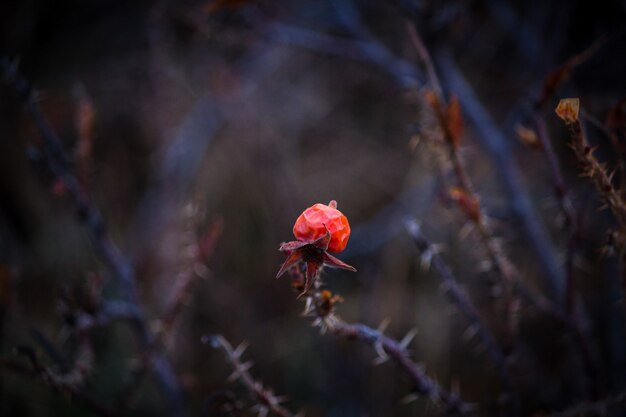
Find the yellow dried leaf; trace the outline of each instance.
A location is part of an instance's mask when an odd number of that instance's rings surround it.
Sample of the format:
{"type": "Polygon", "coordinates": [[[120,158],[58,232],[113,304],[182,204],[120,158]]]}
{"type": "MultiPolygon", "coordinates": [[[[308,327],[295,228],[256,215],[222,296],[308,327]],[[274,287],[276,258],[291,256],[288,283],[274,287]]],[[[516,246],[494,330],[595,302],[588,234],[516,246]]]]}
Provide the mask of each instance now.
{"type": "Polygon", "coordinates": [[[560,100],[558,105],[555,111],[558,116],[567,124],[572,124],[578,120],[580,104],[579,98],[566,98],[560,100]]]}

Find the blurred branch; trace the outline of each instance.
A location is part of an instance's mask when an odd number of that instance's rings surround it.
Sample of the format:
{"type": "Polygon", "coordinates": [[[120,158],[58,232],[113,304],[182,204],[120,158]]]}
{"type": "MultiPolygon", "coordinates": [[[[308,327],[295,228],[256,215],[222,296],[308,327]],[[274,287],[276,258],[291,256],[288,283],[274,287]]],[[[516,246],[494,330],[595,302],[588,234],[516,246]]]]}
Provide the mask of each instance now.
{"type": "Polygon", "coordinates": [[[372,37],[363,37],[361,33],[351,32],[353,38],[346,38],[329,35],[316,31],[273,21],[262,34],[273,41],[295,46],[327,54],[337,55],[344,58],[360,60],[370,62],[376,65],[382,70],[390,74],[400,87],[408,89],[417,88],[421,82],[423,76],[412,64],[405,60],[397,57],[383,44],[372,37]]]}
{"type": "Polygon", "coordinates": [[[118,410],[123,410],[134,397],[142,383],[149,369],[149,357],[167,347],[174,337],[176,323],[191,295],[192,284],[199,278],[206,278],[209,272],[205,264],[212,255],[222,231],[223,223],[220,217],[214,220],[207,231],[200,237],[195,236],[198,219],[194,218],[197,213],[193,204],[188,204],[185,208],[185,216],[188,223],[186,233],[192,235],[191,241],[186,243],[183,251],[187,258],[184,267],[177,276],[165,308],[158,322],[158,329],[152,342],[146,349],[132,375],[129,382],[122,388],[118,403],[118,410]]]}
{"type": "MultiPolygon", "coordinates": [[[[132,267],[108,236],[104,220],[100,212],[86,193],[72,171],[60,140],[48,122],[39,106],[36,93],[26,79],[20,75],[16,66],[7,57],[0,57],[0,69],[6,81],[25,103],[44,141],[43,149],[31,149],[30,155],[34,161],[44,166],[55,180],[60,180],[74,204],[79,219],[84,225],[89,234],[94,249],[117,283],[124,299],[136,306],[137,311],[142,312],[138,299],[134,272],[132,267]]],[[[152,368],[168,401],[173,416],[181,416],[185,415],[182,393],[168,359],[156,354],[152,359],[152,368]]],[[[144,349],[151,345],[154,336],[148,326],[143,314],[139,314],[140,319],[133,322],[135,331],[144,349]]]]}
{"type": "Polygon", "coordinates": [[[563,290],[563,277],[559,266],[556,261],[556,252],[546,231],[534,210],[513,163],[508,141],[504,135],[498,128],[488,112],[479,100],[449,53],[443,51],[437,54],[437,60],[444,80],[455,93],[467,115],[478,132],[477,136],[485,147],[496,168],[497,176],[501,181],[505,195],[510,204],[514,214],[521,224],[521,229],[540,263],[543,270],[547,289],[553,299],[562,299],[563,290]]]}
{"type": "Polygon", "coordinates": [[[58,374],[48,367],[42,364],[36,354],[31,348],[25,347],[17,348],[17,353],[28,361],[29,365],[27,365],[17,359],[0,357],[0,369],[4,369],[14,373],[37,379],[41,383],[46,386],[50,387],[57,392],[64,395],[68,393],[83,403],[98,415],[107,417],[116,415],[112,409],[107,405],[98,401],[78,383],[77,372],[83,372],[78,361],[76,369],[67,374],[58,374]]]}
{"type": "Polygon", "coordinates": [[[623,391],[622,393],[608,397],[599,401],[588,403],[582,403],[574,406],[568,409],[554,414],[550,414],[549,417],[591,417],[596,416],[601,417],[609,415],[618,415],[613,413],[621,410],[622,412],[626,411],[626,395],[623,391]]]}
{"type": "Polygon", "coordinates": [[[462,314],[466,317],[472,330],[477,333],[481,341],[486,348],[497,369],[507,395],[507,401],[511,402],[515,412],[517,415],[519,405],[517,395],[514,390],[506,358],[494,336],[484,322],[478,311],[471,301],[468,295],[459,284],[449,267],[423,235],[418,224],[414,221],[407,221],[406,228],[421,255],[423,260],[435,270],[441,279],[442,286],[446,294],[462,314]]]}
{"type": "Polygon", "coordinates": [[[571,200],[568,193],[558,159],[554,150],[549,136],[544,117],[537,111],[533,116],[537,137],[549,166],[554,186],[554,193],[562,213],[564,221],[563,228],[566,234],[567,244],[565,275],[566,280],[565,287],[565,307],[568,314],[573,312],[575,297],[573,262],[579,232],[579,228],[576,222],[574,210],[571,200]]]}
{"type": "Polygon", "coordinates": [[[425,99],[431,107],[444,138],[444,142],[458,186],[450,188],[448,192],[475,227],[487,252],[490,262],[501,276],[505,303],[504,320],[507,324],[507,343],[509,347],[513,343],[517,330],[518,313],[520,305],[517,295],[513,290],[516,281],[520,281],[519,274],[516,269],[492,231],[473,185],[460,149],[463,136],[463,120],[458,99],[453,95],[448,101],[442,89],[429,52],[414,25],[408,24],[409,36],[413,43],[423,64],[426,68],[430,83],[433,87],[433,91],[426,90],[424,94],[425,99]]]}

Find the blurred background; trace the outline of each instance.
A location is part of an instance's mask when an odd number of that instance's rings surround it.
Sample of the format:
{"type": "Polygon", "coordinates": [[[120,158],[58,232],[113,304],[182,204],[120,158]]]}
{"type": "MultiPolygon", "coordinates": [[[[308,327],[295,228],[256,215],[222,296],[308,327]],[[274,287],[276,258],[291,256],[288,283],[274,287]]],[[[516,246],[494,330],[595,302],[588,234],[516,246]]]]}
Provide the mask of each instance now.
{"type": "MultiPolygon", "coordinates": [[[[279,243],[292,239],[292,224],[306,206],[335,199],[353,228],[347,250],[338,257],[359,269],[357,273],[329,269],[324,276],[329,289],[344,296],[337,315],[375,328],[388,318],[387,334],[400,340],[412,327],[419,332],[410,347],[414,359],[440,384],[476,404],[479,415],[497,415],[502,385],[483,347],[441,291],[437,274],[420,266],[420,256],[403,226],[406,218],[418,219],[428,240],[435,243],[497,337],[504,327],[497,314],[500,277],[485,266],[486,253],[462,212],[446,197],[446,185],[455,180],[429,136],[435,130],[433,117],[420,98],[427,80],[408,27],[416,27],[430,51],[446,92],[469,85],[458,93],[464,109],[465,129],[461,153],[496,235],[527,282],[561,305],[567,242],[550,168],[543,153],[518,141],[515,129],[531,126],[533,107],[547,77],[574,55],[589,51],[541,108],[581,230],[574,263],[578,314],[589,337],[596,373],[589,383],[568,331],[530,308],[521,308],[519,334],[510,349],[511,374],[522,399],[521,415],[543,415],[624,393],[626,374],[626,349],[619,266],[615,258],[601,254],[607,232],[615,223],[586,178],[581,178],[562,123],[552,112],[560,97],[581,97],[587,135],[599,158],[613,168],[622,162],[626,112],[618,103],[626,97],[625,2],[459,1],[235,1],[1,1],[0,5],[0,54],[12,59],[37,89],[39,105],[58,134],[83,187],[103,213],[112,239],[136,270],[140,300],[155,329],[180,275],[189,269],[188,245],[221,224],[221,233],[176,322],[163,348],[184,391],[187,415],[253,415],[251,397],[240,384],[226,381],[231,369],[223,354],[199,342],[203,334],[222,334],[235,345],[246,339],[254,376],[290,399],[285,407],[312,416],[381,416],[440,415],[442,410],[425,399],[407,402],[412,385],[392,363],[371,366],[375,355],[368,346],[319,333],[301,313],[288,279],[273,279],[284,256],[277,251],[279,243]],[[514,175],[538,226],[536,235],[516,210],[502,173],[503,165],[514,175]],[[244,410],[227,414],[214,398],[237,397],[244,410]]],[[[78,349],[64,312],[69,305],[86,311],[91,287],[101,285],[104,299],[115,299],[118,294],[106,267],[100,262],[65,190],[29,160],[27,149],[41,146],[41,138],[20,98],[6,82],[0,88],[0,355],[11,359],[17,346],[30,346],[47,366],[55,366],[50,350],[71,362],[78,349]]],[[[140,352],[128,324],[116,323],[93,331],[93,367],[80,384],[103,403],[118,404],[131,383],[133,393],[118,414],[135,416],[168,415],[166,403],[153,377],[132,383],[140,352]]],[[[31,377],[4,370],[0,374],[0,414],[8,416],[98,415],[71,394],[60,394],[31,377]]],[[[623,405],[607,412],[623,416],[623,405]]]]}

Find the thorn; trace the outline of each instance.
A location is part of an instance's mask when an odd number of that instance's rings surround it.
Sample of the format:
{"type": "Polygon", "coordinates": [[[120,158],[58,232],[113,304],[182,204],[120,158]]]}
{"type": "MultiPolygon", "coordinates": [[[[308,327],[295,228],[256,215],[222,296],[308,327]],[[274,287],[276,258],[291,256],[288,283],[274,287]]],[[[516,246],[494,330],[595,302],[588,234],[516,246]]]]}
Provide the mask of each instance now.
{"type": "Polygon", "coordinates": [[[463,333],[461,337],[465,342],[469,342],[478,332],[479,329],[477,325],[473,324],[470,324],[463,333]]]}
{"type": "Polygon", "coordinates": [[[227,383],[231,383],[237,380],[241,376],[239,371],[235,370],[226,378],[227,383]]]}
{"type": "Polygon", "coordinates": [[[374,366],[378,366],[388,361],[390,359],[387,357],[378,356],[372,361],[372,365],[374,366]]]}
{"type": "Polygon", "coordinates": [[[274,396],[274,403],[278,405],[278,404],[285,403],[288,399],[288,397],[284,396],[274,396]]]}
{"type": "Polygon", "coordinates": [[[384,359],[385,360],[389,359],[388,358],[388,356],[384,349],[383,345],[381,341],[377,341],[374,345],[375,350],[379,356],[379,357],[384,359]]]}
{"type": "Polygon", "coordinates": [[[240,358],[241,356],[248,347],[249,345],[250,344],[246,341],[244,341],[240,343],[235,350],[234,349],[233,356],[236,358],[240,358]]]}
{"type": "Polygon", "coordinates": [[[390,323],[390,319],[387,317],[383,319],[377,329],[378,332],[382,334],[386,331],[387,328],[390,323]]]}
{"type": "Polygon", "coordinates": [[[313,301],[312,297],[307,297],[305,301],[305,307],[303,312],[302,315],[306,316],[313,312],[314,308],[313,307],[313,301]]]}
{"type": "Polygon", "coordinates": [[[430,268],[430,266],[433,254],[434,254],[430,247],[427,248],[427,249],[423,251],[421,256],[420,257],[420,266],[424,271],[428,271],[430,268]]]}
{"type": "Polygon", "coordinates": [[[254,363],[253,361],[249,361],[242,364],[241,364],[240,368],[240,372],[244,372],[249,370],[249,369],[253,367],[254,363]]]}
{"type": "Polygon", "coordinates": [[[400,342],[399,345],[403,348],[401,349],[406,350],[407,347],[415,336],[417,335],[418,331],[415,327],[408,332],[400,342]]]}
{"type": "Polygon", "coordinates": [[[401,399],[401,404],[406,405],[416,401],[421,397],[418,394],[414,393],[410,393],[401,399]]]}

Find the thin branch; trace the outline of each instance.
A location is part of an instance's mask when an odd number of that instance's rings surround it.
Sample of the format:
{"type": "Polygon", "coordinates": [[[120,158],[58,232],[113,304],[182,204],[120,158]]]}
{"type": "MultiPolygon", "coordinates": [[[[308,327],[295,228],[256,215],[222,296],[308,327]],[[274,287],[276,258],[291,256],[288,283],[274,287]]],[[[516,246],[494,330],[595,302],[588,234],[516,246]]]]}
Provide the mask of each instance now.
{"type": "Polygon", "coordinates": [[[537,110],[533,117],[536,133],[544,154],[547,160],[554,186],[554,192],[564,220],[563,227],[566,233],[567,243],[565,274],[565,308],[567,314],[573,314],[575,299],[575,281],[573,264],[579,232],[572,203],[568,192],[565,183],[559,162],[549,137],[544,117],[537,110]]]}
{"type": "Polygon", "coordinates": [[[519,280],[517,271],[508,257],[492,231],[466,168],[465,161],[460,152],[460,144],[462,137],[462,118],[458,101],[454,97],[448,102],[442,88],[429,52],[414,25],[408,24],[409,35],[427,71],[430,83],[435,88],[433,92],[426,92],[425,96],[432,108],[444,136],[444,140],[458,185],[458,189],[454,189],[460,208],[466,212],[468,218],[474,225],[487,252],[490,261],[495,267],[503,280],[505,307],[505,320],[507,324],[509,344],[511,344],[516,332],[519,304],[513,291],[514,283],[519,280]]]}
{"type": "MultiPolygon", "coordinates": [[[[383,334],[383,329],[375,330],[361,323],[352,324],[345,322],[335,314],[335,304],[344,300],[340,295],[332,294],[329,290],[320,288],[320,280],[317,279],[313,288],[299,299],[305,303],[305,309],[302,315],[313,319],[312,325],[319,328],[322,334],[327,333],[353,340],[359,340],[368,344],[375,350],[378,356],[374,363],[381,363],[391,359],[409,378],[416,393],[430,399],[433,403],[443,407],[448,416],[463,416],[472,414],[474,407],[466,403],[456,394],[446,390],[426,375],[421,366],[411,360],[407,347],[416,332],[411,331],[399,342],[383,334]]],[[[293,280],[292,285],[298,293],[302,284],[302,272],[299,265],[288,270],[293,280]]],[[[317,270],[317,275],[321,274],[321,268],[317,270]]]]}
{"type": "Polygon", "coordinates": [[[471,328],[476,331],[480,339],[486,348],[499,374],[502,381],[509,400],[513,402],[513,406],[516,407],[517,396],[513,389],[512,379],[510,375],[506,358],[496,339],[484,322],[478,311],[471,301],[467,293],[459,284],[448,265],[425,238],[422,233],[418,224],[414,221],[408,221],[406,225],[407,230],[412,239],[422,256],[432,268],[436,271],[440,278],[446,294],[458,309],[467,319],[471,328]]]}
{"type": "Polygon", "coordinates": [[[285,398],[275,396],[271,389],[265,389],[261,383],[253,378],[248,370],[253,366],[251,362],[242,362],[241,357],[247,346],[245,343],[240,344],[237,348],[233,348],[231,344],[221,335],[214,335],[202,337],[203,343],[209,343],[212,347],[222,349],[233,367],[234,371],[229,379],[238,380],[246,387],[254,401],[257,403],[256,410],[259,416],[265,416],[269,412],[281,417],[294,417],[294,414],[281,405],[285,398]]]}
{"type": "Polygon", "coordinates": [[[329,329],[330,333],[350,339],[355,339],[366,343],[378,351],[382,350],[410,379],[417,393],[426,397],[436,404],[441,404],[449,416],[462,416],[470,414],[472,410],[471,406],[463,402],[459,396],[444,389],[432,379],[428,377],[419,365],[411,360],[405,346],[380,332],[360,323],[351,324],[335,318],[329,329]]]}

